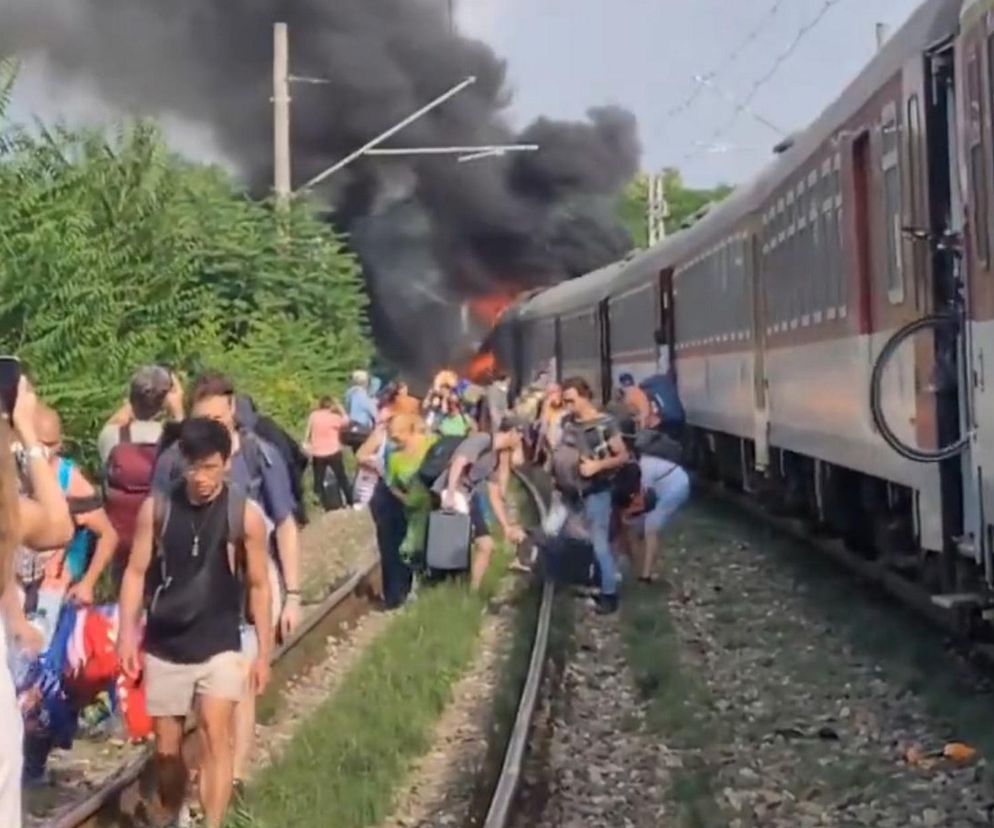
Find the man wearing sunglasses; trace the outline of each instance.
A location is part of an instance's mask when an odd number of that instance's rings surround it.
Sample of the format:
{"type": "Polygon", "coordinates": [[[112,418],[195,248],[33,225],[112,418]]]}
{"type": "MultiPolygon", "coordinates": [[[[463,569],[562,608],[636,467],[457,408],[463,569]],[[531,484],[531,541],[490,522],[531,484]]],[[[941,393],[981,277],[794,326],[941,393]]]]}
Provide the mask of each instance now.
{"type": "Polygon", "coordinates": [[[593,393],[588,383],[583,378],[576,377],[565,380],[562,387],[562,399],[569,418],[569,428],[579,431],[581,452],[578,471],[585,482],[582,493],[584,512],[601,575],[601,591],[597,601],[597,613],[608,614],[615,612],[618,606],[617,585],[617,571],[610,541],[610,532],[612,509],[612,482],[618,470],[628,462],[628,453],[618,426],[613,417],[600,411],[593,401],[593,393]]]}

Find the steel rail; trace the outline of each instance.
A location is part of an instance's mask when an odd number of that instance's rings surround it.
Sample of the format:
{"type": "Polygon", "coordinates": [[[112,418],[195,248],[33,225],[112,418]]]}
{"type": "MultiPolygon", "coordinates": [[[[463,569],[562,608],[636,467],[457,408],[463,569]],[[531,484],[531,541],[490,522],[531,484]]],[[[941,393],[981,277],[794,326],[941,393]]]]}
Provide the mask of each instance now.
{"type": "MultiPolygon", "coordinates": [[[[492,797],[483,828],[504,828],[508,825],[520,784],[522,769],[533,719],[538,700],[546,659],[555,586],[548,579],[544,585],[532,647],[528,672],[520,698],[515,720],[506,750],[500,774],[492,797]]],[[[546,505],[535,484],[522,473],[516,471],[516,476],[536,503],[542,523],[546,513],[546,505]]]]}
{"type": "MultiPolygon", "coordinates": [[[[91,825],[104,825],[109,823],[99,821],[102,813],[118,804],[131,792],[139,800],[142,778],[151,767],[152,750],[150,745],[141,755],[125,763],[88,796],[51,815],[43,824],[45,828],[87,828],[91,825]]],[[[311,612],[290,638],[277,649],[272,660],[274,670],[273,683],[277,682],[277,672],[303,644],[311,639],[335,615],[360,594],[362,587],[378,578],[380,562],[378,555],[353,573],[311,612]]],[[[187,740],[192,735],[188,731],[187,740]]]]}

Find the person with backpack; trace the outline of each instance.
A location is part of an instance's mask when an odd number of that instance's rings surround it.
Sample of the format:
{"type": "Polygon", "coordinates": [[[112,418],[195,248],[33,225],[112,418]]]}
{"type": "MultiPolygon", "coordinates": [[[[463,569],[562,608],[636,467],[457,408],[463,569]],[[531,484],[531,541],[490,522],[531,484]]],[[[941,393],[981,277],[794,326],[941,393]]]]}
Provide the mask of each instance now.
{"type": "Polygon", "coordinates": [[[618,578],[610,537],[612,513],[612,486],[615,475],[630,459],[615,418],[601,412],[593,402],[593,393],[588,383],[582,377],[573,377],[563,382],[563,403],[570,415],[564,430],[564,444],[576,452],[575,480],[576,495],[581,499],[601,577],[601,588],[596,607],[597,614],[610,614],[618,609],[617,583],[618,578]]]}
{"type": "Polygon", "coordinates": [[[104,509],[118,537],[118,546],[113,565],[114,581],[118,583],[125,567],[132,541],[137,513],[142,503],[149,496],[159,443],[163,435],[163,417],[167,416],[176,421],[183,420],[183,389],[177,377],[162,365],[148,365],[137,370],[131,381],[128,400],[110,419],[99,434],[97,444],[104,471],[104,509]]]}
{"type": "Polygon", "coordinates": [[[682,440],[685,423],[685,411],[680,398],[675,376],[671,367],[669,371],[651,376],[641,383],[641,387],[649,399],[652,412],[650,419],[644,426],[656,429],[665,433],[675,440],[682,440]]]}
{"type": "Polygon", "coordinates": [[[623,530],[629,549],[634,551],[638,545],[635,541],[641,540],[641,553],[633,556],[637,561],[638,581],[650,584],[655,580],[653,568],[660,547],[662,530],[689,498],[690,492],[689,476],[679,463],[680,447],[666,435],[644,430],[635,433],[632,429],[623,436],[637,462],[634,466],[634,481],[623,489],[615,487],[615,505],[621,514],[623,530]]]}
{"type": "Polygon", "coordinates": [[[113,561],[119,542],[117,534],[106,512],[100,503],[97,490],[73,461],[61,454],[63,446],[62,425],[58,412],[48,406],[40,405],[36,414],[36,432],[59,479],[60,487],[68,500],[76,530],[72,540],[61,555],[56,556],[46,568],[45,579],[58,584],[67,599],[83,605],[92,605],[94,601],[94,590],[101,575],[113,561]]]}
{"type": "MultiPolygon", "coordinates": [[[[234,385],[228,377],[216,372],[206,372],[196,379],[191,389],[191,416],[207,418],[221,423],[228,431],[232,446],[228,475],[230,483],[261,507],[274,544],[269,544],[279,563],[279,570],[270,555],[269,566],[272,607],[270,615],[282,639],[286,640],[300,622],[299,535],[294,513],[295,507],[287,467],[278,451],[252,431],[238,426],[234,385]],[[279,573],[283,576],[286,600],[281,599],[279,573]]],[[[255,695],[247,692],[236,708],[235,751],[236,795],[240,796],[254,738],[255,714],[255,695]]],[[[167,493],[183,475],[184,463],[178,442],[162,453],[156,465],[152,488],[155,492],[167,493]]],[[[253,654],[259,646],[252,626],[246,617],[242,626],[243,646],[247,654],[253,654]]]]}
{"type": "MultiPolygon", "coordinates": [[[[468,512],[470,517],[472,550],[471,567],[471,587],[478,590],[490,564],[494,546],[488,516],[492,514],[508,542],[517,545],[525,539],[524,530],[509,520],[505,499],[507,484],[512,468],[522,461],[522,422],[513,417],[505,416],[494,435],[484,432],[471,435],[453,445],[447,467],[431,484],[445,510],[468,512]]],[[[422,473],[426,483],[434,474],[433,470],[425,468],[422,473]]]]}
{"type": "Polygon", "coordinates": [[[306,510],[303,476],[309,462],[309,458],[302,448],[290,434],[272,418],[260,413],[251,396],[239,394],[235,398],[236,422],[238,428],[253,433],[274,448],[283,460],[289,479],[291,493],[296,504],[294,515],[300,526],[306,526],[308,522],[306,510]]]}
{"type": "Polygon", "coordinates": [[[207,828],[221,828],[233,790],[232,722],[235,707],[246,691],[260,695],[268,684],[272,649],[266,524],[260,509],[225,480],[233,449],[230,431],[220,423],[201,416],[185,421],[177,446],[183,462],[182,476],[174,486],[147,499],[139,511],[133,547],[123,579],[120,599],[118,652],[122,670],[130,680],[144,674],[147,709],[153,720],[160,801],[175,820],[183,805],[188,776],[181,749],[187,716],[196,710],[200,743],[199,788],[207,828]],[[240,631],[245,575],[258,646],[250,657],[243,651],[240,631]],[[148,610],[144,641],[144,664],[140,657],[142,607],[147,575],[154,591],[148,610]]]}
{"type": "Polygon", "coordinates": [[[354,451],[367,439],[377,421],[377,407],[376,402],[370,392],[370,377],[368,372],[364,370],[357,370],[352,373],[352,383],[346,391],[344,398],[344,404],[346,415],[348,419],[348,427],[342,437],[344,444],[354,451]]]}

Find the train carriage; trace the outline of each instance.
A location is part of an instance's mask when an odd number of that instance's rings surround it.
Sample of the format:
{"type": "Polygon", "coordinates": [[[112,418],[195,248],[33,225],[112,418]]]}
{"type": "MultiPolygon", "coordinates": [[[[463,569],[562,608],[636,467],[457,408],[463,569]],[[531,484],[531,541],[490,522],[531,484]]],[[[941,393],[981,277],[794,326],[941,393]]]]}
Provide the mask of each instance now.
{"type": "Polygon", "coordinates": [[[674,368],[690,428],[690,452],[704,466],[844,536],[859,553],[920,583],[942,607],[987,611],[994,578],[994,82],[994,0],[927,0],[813,124],[780,147],[769,168],[699,220],[655,248],[532,297],[501,322],[522,332],[529,371],[543,360],[553,362],[560,377],[580,374],[608,398],[624,371],[642,379],[665,365],[674,368]]]}

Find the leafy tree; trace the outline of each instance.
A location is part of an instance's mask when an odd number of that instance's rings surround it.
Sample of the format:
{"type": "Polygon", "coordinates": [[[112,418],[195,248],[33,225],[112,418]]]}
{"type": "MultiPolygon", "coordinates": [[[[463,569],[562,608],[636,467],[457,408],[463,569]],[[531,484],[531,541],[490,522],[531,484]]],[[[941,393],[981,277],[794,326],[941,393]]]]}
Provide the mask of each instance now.
{"type": "MultiPolygon", "coordinates": [[[[665,221],[666,233],[671,234],[679,230],[683,223],[708,203],[721,201],[733,191],[730,186],[722,184],[710,189],[697,189],[685,187],[679,170],[668,167],[664,172],[664,191],[669,209],[669,216],[665,221]]],[[[644,173],[639,173],[628,184],[619,198],[617,211],[620,220],[628,230],[636,247],[645,248],[648,243],[648,199],[649,177],[644,173]]]]}
{"type": "Polygon", "coordinates": [[[296,428],[317,396],[341,389],[350,368],[368,363],[370,351],[366,331],[366,302],[356,261],[338,234],[305,202],[294,203],[286,216],[275,216],[270,205],[251,201],[221,169],[188,163],[168,152],[155,126],[142,122],[119,128],[115,137],[58,127],[31,134],[3,125],[3,105],[9,94],[10,64],[0,64],[0,241],[0,348],[24,358],[44,397],[64,415],[68,436],[89,456],[99,424],[121,400],[129,375],[138,364],[159,360],[191,371],[208,365],[230,372],[267,413],[296,428]]]}
{"type": "Polygon", "coordinates": [[[708,203],[721,201],[731,193],[733,188],[725,184],[709,189],[699,189],[689,188],[684,185],[680,171],[674,168],[667,168],[664,172],[664,191],[669,209],[669,216],[665,222],[667,234],[673,233],[680,229],[683,223],[708,203]]]}
{"type": "Polygon", "coordinates": [[[618,208],[619,219],[628,231],[636,248],[645,248],[648,244],[648,187],[649,177],[644,173],[638,173],[626,186],[619,197],[618,208]]]}

